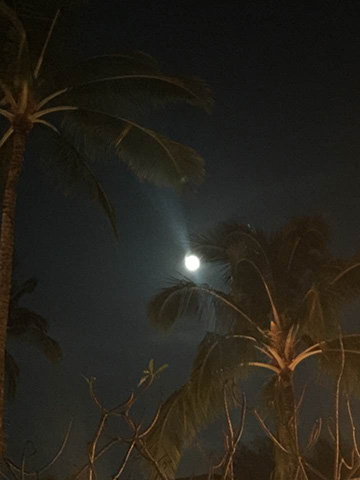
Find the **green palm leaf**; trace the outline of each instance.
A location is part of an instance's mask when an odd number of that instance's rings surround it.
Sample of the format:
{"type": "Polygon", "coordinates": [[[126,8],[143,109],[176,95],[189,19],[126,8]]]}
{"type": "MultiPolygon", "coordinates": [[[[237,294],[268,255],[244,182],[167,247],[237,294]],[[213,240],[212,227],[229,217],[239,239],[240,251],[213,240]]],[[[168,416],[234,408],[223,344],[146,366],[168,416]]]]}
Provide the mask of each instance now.
{"type": "Polygon", "coordinates": [[[228,295],[205,284],[199,285],[187,280],[181,280],[164,289],[153,297],[148,305],[147,313],[151,323],[160,329],[167,330],[180,318],[186,316],[194,316],[201,320],[202,318],[207,319],[215,317],[218,322],[217,328],[221,331],[228,330],[238,333],[250,333],[264,342],[265,338],[264,333],[256,322],[247,313],[247,308],[235,302],[231,295],[228,295]]]}
{"type": "Polygon", "coordinates": [[[167,478],[173,478],[179,461],[185,448],[190,445],[195,436],[203,427],[222,413],[224,408],[224,389],[229,394],[233,386],[234,380],[246,377],[249,367],[249,362],[257,357],[253,339],[240,336],[224,336],[208,333],[200,344],[189,380],[185,385],[171,395],[161,408],[157,426],[146,439],[146,444],[151,454],[161,467],[167,478]]]}
{"type": "Polygon", "coordinates": [[[63,128],[72,136],[75,143],[79,149],[84,151],[85,155],[103,159],[104,152],[118,156],[141,180],[146,180],[159,185],[167,185],[180,187],[188,181],[197,182],[202,180],[204,173],[204,163],[201,157],[192,149],[171,140],[153,131],[133,122],[99,112],[80,110],[68,114],[63,124],[63,128]]]}
{"type": "Polygon", "coordinates": [[[140,107],[140,109],[149,104],[158,107],[164,106],[167,102],[185,102],[209,111],[213,103],[211,91],[205,82],[195,77],[173,77],[163,74],[154,59],[144,54],[135,52],[130,53],[96,56],[81,63],[67,76],[67,83],[62,86],[71,88],[64,98],[69,102],[81,106],[109,111],[120,111],[127,115],[129,111],[133,111],[140,107]]]}

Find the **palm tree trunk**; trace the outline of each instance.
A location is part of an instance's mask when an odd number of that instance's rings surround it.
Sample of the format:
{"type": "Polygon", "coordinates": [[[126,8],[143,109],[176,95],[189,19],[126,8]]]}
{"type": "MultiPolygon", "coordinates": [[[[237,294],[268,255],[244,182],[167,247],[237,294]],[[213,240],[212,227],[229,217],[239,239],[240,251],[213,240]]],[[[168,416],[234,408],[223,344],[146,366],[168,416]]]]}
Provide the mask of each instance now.
{"type": "Polygon", "coordinates": [[[1,227],[0,242],[0,455],[4,452],[5,444],[5,438],[3,426],[4,408],[4,397],[5,357],[6,337],[13,265],[14,240],[15,226],[15,217],[18,181],[22,168],[24,156],[26,140],[27,136],[31,129],[31,125],[27,122],[19,122],[14,128],[14,132],[12,138],[12,149],[7,174],[5,189],[3,195],[1,227]]]}
{"type": "Polygon", "coordinates": [[[295,404],[295,400],[293,386],[292,372],[286,372],[281,374],[278,380],[278,397],[276,401],[276,410],[277,438],[282,447],[287,450],[288,454],[279,447],[275,447],[275,468],[273,480],[287,480],[294,479],[299,466],[298,462],[297,433],[297,423],[295,404]]]}

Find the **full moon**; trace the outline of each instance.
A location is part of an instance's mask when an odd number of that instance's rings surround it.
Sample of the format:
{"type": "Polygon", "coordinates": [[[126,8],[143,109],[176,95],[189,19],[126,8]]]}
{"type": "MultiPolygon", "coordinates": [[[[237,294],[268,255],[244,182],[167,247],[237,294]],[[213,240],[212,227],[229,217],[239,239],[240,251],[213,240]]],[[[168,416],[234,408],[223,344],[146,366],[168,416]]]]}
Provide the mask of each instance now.
{"type": "Polygon", "coordinates": [[[200,261],[198,257],[194,255],[187,255],[184,260],[185,266],[189,271],[196,271],[200,266],[200,261]]]}

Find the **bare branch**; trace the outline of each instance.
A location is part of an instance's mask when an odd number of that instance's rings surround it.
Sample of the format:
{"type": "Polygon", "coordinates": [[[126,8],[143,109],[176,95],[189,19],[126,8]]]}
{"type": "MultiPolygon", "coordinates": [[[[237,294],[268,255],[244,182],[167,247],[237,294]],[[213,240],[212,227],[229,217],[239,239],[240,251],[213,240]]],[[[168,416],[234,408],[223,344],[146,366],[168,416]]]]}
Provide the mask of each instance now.
{"type": "Polygon", "coordinates": [[[94,479],[96,480],[96,473],[94,463],[95,461],[96,447],[100,437],[103,430],[108,417],[108,413],[103,413],[101,417],[96,431],[94,437],[93,441],[90,443],[89,450],[89,463],[90,467],[89,472],[89,480],[93,480],[94,479]]]}
{"type": "MultiPolygon", "coordinates": [[[[21,463],[20,479],[23,480],[25,479],[25,468],[26,456],[26,452],[28,445],[33,445],[31,441],[27,441],[24,446],[23,451],[21,463]]],[[[35,453],[35,449],[33,449],[33,452],[29,455],[33,455],[35,453]]]]}
{"type": "Polygon", "coordinates": [[[310,463],[306,462],[305,463],[306,467],[316,475],[317,475],[319,479],[324,480],[329,480],[327,476],[326,478],[320,471],[313,467],[310,463]]]}
{"type": "Polygon", "coordinates": [[[120,477],[124,470],[126,465],[127,465],[128,461],[135,446],[136,442],[136,440],[134,440],[130,445],[125,455],[120,467],[117,472],[112,478],[114,480],[118,480],[119,476],[120,477]]]}
{"type": "MultiPolygon", "coordinates": [[[[102,456],[114,445],[122,442],[123,441],[120,437],[116,437],[112,439],[97,452],[94,458],[94,462],[102,456]]],[[[78,480],[89,468],[89,462],[87,462],[87,463],[83,465],[77,473],[73,476],[72,475],[72,480],[78,480]]]]}
{"type": "Polygon", "coordinates": [[[278,446],[284,453],[289,454],[290,454],[286,448],[282,445],[281,444],[268,428],[263,420],[259,414],[255,408],[254,413],[258,420],[261,426],[267,435],[273,442],[276,446],[278,446]]]}
{"type": "Polygon", "coordinates": [[[229,430],[229,434],[227,438],[227,459],[225,463],[224,475],[224,479],[230,477],[231,480],[233,480],[234,476],[233,471],[233,460],[236,450],[238,444],[242,436],[244,428],[245,423],[246,405],[246,399],[244,395],[242,397],[242,407],[240,424],[235,435],[229,411],[226,393],[226,391],[224,388],[224,404],[227,424],[229,430]]]}
{"type": "Polygon", "coordinates": [[[68,441],[68,440],[72,426],[73,420],[71,420],[69,424],[68,428],[63,441],[58,451],[52,460],[51,460],[37,472],[38,476],[44,472],[52,466],[58,459],[61,455],[68,441]]]}
{"type": "Polygon", "coordinates": [[[340,452],[340,420],[339,416],[340,390],[340,386],[343,375],[345,364],[345,355],[343,342],[341,330],[339,326],[339,337],[341,349],[341,366],[337,381],[336,387],[335,400],[335,444],[336,452],[335,450],[334,469],[334,480],[339,480],[341,473],[341,464],[339,464],[340,452]]]}
{"type": "Polygon", "coordinates": [[[0,470],[0,476],[4,478],[6,480],[10,480],[10,479],[4,472],[0,470]]]}
{"type": "Polygon", "coordinates": [[[352,433],[353,447],[357,457],[360,459],[360,454],[359,449],[357,444],[356,433],[356,428],[354,422],[351,406],[350,401],[348,395],[346,400],[349,417],[351,425],[352,433]]]}

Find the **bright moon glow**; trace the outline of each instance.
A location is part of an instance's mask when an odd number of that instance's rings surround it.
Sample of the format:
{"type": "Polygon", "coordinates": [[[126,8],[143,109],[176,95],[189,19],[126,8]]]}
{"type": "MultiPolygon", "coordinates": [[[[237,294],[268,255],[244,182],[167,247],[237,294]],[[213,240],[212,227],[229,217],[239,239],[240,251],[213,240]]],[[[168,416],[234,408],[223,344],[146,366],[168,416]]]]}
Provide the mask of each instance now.
{"type": "Polygon", "coordinates": [[[186,268],[190,271],[196,271],[200,266],[200,261],[198,257],[194,255],[189,255],[185,257],[185,264],[186,268]]]}

